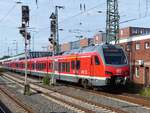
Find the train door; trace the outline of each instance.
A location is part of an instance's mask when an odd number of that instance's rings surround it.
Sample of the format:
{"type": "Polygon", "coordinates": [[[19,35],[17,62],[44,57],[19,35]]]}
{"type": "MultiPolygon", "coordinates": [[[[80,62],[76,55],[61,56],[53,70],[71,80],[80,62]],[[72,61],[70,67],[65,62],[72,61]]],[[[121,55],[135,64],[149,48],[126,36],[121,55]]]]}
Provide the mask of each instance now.
{"type": "Polygon", "coordinates": [[[145,67],[145,75],[144,73],[145,77],[143,78],[145,78],[144,82],[145,80],[144,85],[146,86],[150,85],[149,84],[150,79],[149,81],[150,76],[149,78],[150,74],[149,76],[149,67],[145,67]]]}
{"type": "Polygon", "coordinates": [[[91,60],[90,65],[91,63],[90,68],[90,76],[94,76],[94,61],[93,63],[94,59],[93,61],[94,57],[95,56],[91,56],[91,60]]]}
{"type": "Polygon", "coordinates": [[[92,75],[98,77],[102,71],[102,68],[100,67],[101,63],[99,57],[96,55],[94,55],[93,57],[92,55],[93,65],[91,69],[92,75]]]}

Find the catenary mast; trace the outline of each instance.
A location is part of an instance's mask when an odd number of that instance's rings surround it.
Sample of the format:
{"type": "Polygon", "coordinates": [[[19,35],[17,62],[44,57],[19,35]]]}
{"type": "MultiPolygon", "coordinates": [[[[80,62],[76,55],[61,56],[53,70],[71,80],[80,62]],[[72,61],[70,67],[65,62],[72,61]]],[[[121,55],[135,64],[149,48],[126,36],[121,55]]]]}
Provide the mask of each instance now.
{"type": "Polygon", "coordinates": [[[107,0],[107,10],[106,25],[106,43],[108,43],[112,41],[115,41],[115,45],[118,41],[119,39],[119,20],[120,16],[119,18],[118,4],[118,0],[107,0]]]}

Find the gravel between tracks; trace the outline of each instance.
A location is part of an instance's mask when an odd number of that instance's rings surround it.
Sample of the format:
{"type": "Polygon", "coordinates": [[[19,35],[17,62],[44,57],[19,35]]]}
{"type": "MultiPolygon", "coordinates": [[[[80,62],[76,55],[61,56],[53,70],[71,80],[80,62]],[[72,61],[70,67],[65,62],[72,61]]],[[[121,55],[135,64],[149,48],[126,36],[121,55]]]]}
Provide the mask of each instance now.
{"type": "Polygon", "coordinates": [[[0,100],[4,105],[5,103],[5,107],[6,105],[8,109],[13,113],[27,113],[24,109],[19,106],[14,102],[7,96],[3,93],[1,91],[0,94],[0,100]]]}
{"type": "Polygon", "coordinates": [[[112,98],[110,97],[94,95],[94,94],[87,91],[79,90],[81,89],[77,89],[70,87],[57,85],[53,87],[48,87],[48,88],[56,90],[60,92],[67,93],[68,95],[72,95],[77,97],[87,99],[87,100],[102,104],[109,106],[115,107],[116,108],[121,109],[127,112],[134,113],[150,113],[150,108],[145,107],[138,105],[128,102],[117,99],[112,98]]]}
{"type": "MultiPolygon", "coordinates": [[[[17,97],[23,102],[32,108],[35,113],[74,113],[74,112],[68,109],[53,102],[52,102],[45,98],[40,95],[42,94],[36,93],[30,96],[24,96],[23,93],[23,88],[15,84],[8,84],[7,87],[12,93],[16,95],[16,97],[17,97]]],[[[0,77],[0,82],[7,82],[5,81],[10,82],[6,80],[5,80],[0,77]]],[[[13,109],[13,111],[17,111],[14,109],[13,109]]],[[[9,101],[8,104],[7,106],[9,106],[9,101]]],[[[6,83],[5,86],[6,88],[6,83]]],[[[13,112],[15,113],[17,112],[13,112]]],[[[21,111],[20,113],[22,113],[21,111]]]]}
{"type": "Polygon", "coordinates": [[[117,99],[116,99],[109,97],[95,95],[92,93],[78,89],[73,88],[65,86],[57,86],[53,87],[49,87],[55,90],[59,90],[57,91],[62,92],[69,94],[67,95],[72,95],[80,98],[84,98],[90,101],[92,101],[98,103],[99,103],[110,106],[123,110],[127,112],[134,113],[150,113],[150,108],[146,107],[145,107],[138,105],[128,102],[117,99]]]}

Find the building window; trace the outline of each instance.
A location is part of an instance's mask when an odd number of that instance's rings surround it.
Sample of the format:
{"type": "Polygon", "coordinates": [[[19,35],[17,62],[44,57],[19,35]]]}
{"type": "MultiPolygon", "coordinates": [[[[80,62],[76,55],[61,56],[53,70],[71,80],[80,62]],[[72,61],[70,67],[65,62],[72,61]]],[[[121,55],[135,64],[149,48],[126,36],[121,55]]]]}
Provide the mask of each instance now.
{"type": "Polygon", "coordinates": [[[138,77],[139,77],[139,67],[136,67],[135,70],[135,76],[138,77]]]}
{"type": "Polygon", "coordinates": [[[140,43],[136,43],[135,48],[137,50],[141,49],[140,48],[140,43]]]}
{"type": "Polygon", "coordinates": [[[150,47],[150,43],[149,42],[145,42],[145,49],[149,49],[150,47]]]}
{"type": "Polygon", "coordinates": [[[123,49],[124,49],[124,46],[122,45],[119,46],[123,49]]]}
{"type": "Polygon", "coordinates": [[[127,44],[126,49],[128,51],[132,50],[131,49],[131,45],[129,44],[127,44]]]}

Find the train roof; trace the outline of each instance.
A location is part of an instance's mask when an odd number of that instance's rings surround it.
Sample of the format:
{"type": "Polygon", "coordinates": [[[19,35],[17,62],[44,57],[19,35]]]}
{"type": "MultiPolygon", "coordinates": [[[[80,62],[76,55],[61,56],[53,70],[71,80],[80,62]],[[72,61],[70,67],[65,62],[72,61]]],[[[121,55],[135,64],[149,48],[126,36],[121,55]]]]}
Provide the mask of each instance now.
{"type": "Polygon", "coordinates": [[[63,55],[76,54],[83,53],[92,52],[96,52],[103,48],[120,48],[120,46],[118,45],[116,45],[103,43],[98,45],[93,45],[81,48],[77,49],[75,49],[68,51],[64,52],[63,55]]]}

